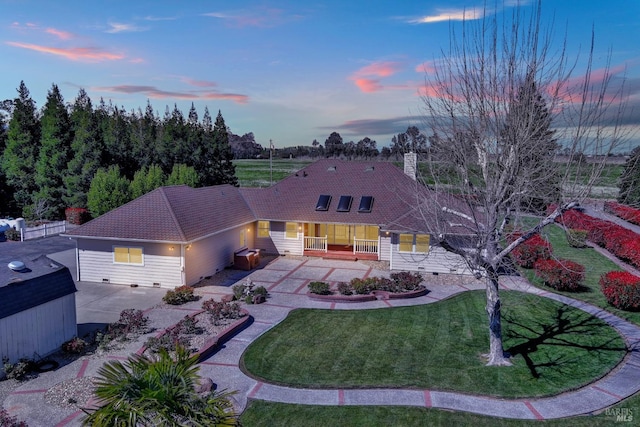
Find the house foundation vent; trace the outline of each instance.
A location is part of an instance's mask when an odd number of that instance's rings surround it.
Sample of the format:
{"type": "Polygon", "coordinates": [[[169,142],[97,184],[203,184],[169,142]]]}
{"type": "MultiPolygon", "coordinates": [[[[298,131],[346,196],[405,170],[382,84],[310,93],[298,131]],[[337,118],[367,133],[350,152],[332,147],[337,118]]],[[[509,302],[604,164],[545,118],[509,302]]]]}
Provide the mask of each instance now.
{"type": "Polygon", "coordinates": [[[160,287],[160,283],[156,282],[153,282],[153,287],[158,288],[160,287]]]}
{"type": "Polygon", "coordinates": [[[102,283],[110,283],[110,279],[106,278],[103,278],[102,281],[102,283]]]}

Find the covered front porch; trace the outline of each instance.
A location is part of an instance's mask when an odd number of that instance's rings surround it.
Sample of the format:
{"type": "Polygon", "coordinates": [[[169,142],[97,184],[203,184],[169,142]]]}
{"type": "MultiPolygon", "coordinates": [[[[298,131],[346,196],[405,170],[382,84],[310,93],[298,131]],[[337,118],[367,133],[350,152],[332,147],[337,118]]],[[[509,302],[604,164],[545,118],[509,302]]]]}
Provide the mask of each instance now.
{"type": "Polygon", "coordinates": [[[303,254],[307,256],[312,256],[336,259],[356,259],[379,260],[380,239],[378,226],[364,225],[336,224],[304,223],[303,254]]]}

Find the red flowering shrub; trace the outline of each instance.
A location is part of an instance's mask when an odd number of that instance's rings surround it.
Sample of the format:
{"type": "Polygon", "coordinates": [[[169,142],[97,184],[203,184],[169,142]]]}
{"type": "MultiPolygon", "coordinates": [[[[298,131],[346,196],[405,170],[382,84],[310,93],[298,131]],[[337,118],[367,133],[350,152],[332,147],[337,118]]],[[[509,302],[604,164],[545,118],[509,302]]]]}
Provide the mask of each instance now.
{"type": "Polygon", "coordinates": [[[640,209],[636,209],[628,206],[617,203],[617,202],[608,201],[604,203],[604,211],[634,224],[640,225],[640,209]]]}
{"type": "Polygon", "coordinates": [[[630,273],[621,271],[613,271],[602,275],[599,282],[602,291],[609,304],[617,308],[625,310],[636,310],[640,309],[640,278],[630,273]]]}
{"type": "Polygon", "coordinates": [[[536,276],[540,277],[546,285],[560,291],[575,291],[581,288],[584,277],[584,268],[581,264],[565,259],[539,259],[534,266],[536,276]]]}
{"type": "Polygon", "coordinates": [[[640,235],[626,228],[608,221],[591,217],[583,213],[571,210],[564,213],[557,221],[569,228],[579,228],[587,230],[589,240],[598,245],[605,248],[617,257],[637,267],[640,267],[640,235]]]}
{"type": "Polygon", "coordinates": [[[65,209],[65,217],[67,222],[73,224],[77,225],[81,225],[87,222],[91,219],[91,215],[89,213],[87,209],[81,208],[70,207],[65,209]]]}
{"type": "MultiPolygon", "coordinates": [[[[549,259],[551,255],[552,251],[550,243],[541,238],[539,234],[535,235],[518,246],[511,252],[511,256],[517,264],[524,268],[532,268],[538,259],[549,259]]],[[[521,234],[517,232],[512,234],[508,237],[511,242],[518,238],[521,234]]]]}

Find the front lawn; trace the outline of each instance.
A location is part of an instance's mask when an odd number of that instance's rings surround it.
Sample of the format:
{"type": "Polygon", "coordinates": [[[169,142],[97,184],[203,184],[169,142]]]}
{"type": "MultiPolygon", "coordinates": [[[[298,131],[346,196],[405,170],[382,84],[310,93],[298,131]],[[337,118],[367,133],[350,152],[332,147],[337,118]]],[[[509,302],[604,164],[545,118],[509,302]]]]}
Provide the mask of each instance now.
{"type": "MultiPolygon", "coordinates": [[[[616,406],[608,413],[603,413],[596,416],[585,416],[563,419],[541,421],[508,419],[491,417],[468,413],[415,407],[387,406],[322,406],[287,404],[256,400],[251,402],[240,418],[244,427],[287,427],[291,426],[302,427],[328,427],[339,426],[362,427],[385,427],[389,426],[400,427],[446,426],[503,427],[538,427],[542,425],[550,427],[604,427],[616,424],[623,425],[632,423],[616,422],[616,408],[625,413],[632,413],[634,422],[640,410],[640,397],[634,397],[616,406]]],[[[510,414],[504,414],[506,418],[510,414]]]]}
{"type": "Polygon", "coordinates": [[[504,346],[514,354],[514,367],[486,367],[481,354],[489,349],[484,290],[464,293],[442,302],[421,306],[372,310],[295,310],[281,323],[250,345],[241,360],[241,367],[250,375],[268,382],[304,387],[341,388],[382,387],[419,388],[508,397],[530,397],[554,394],[583,385],[604,374],[619,362],[626,352],[622,339],[611,327],[583,312],[541,297],[515,292],[502,292],[503,310],[504,346]]]}

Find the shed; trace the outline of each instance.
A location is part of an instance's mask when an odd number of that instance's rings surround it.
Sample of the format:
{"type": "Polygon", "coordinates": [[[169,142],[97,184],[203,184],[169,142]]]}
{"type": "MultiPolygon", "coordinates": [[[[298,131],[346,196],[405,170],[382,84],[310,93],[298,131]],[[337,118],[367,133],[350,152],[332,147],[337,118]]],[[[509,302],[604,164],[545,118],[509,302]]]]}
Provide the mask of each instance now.
{"type": "Polygon", "coordinates": [[[42,255],[33,259],[26,260],[10,260],[7,255],[0,255],[0,358],[8,358],[12,363],[22,358],[39,359],[59,349],[62,343],[77,335],[75,296],[76,287],[71,274],[68,268],[42,255]],[[16,272],[7,266],[14,261],[24,262],[25,268],[16,272]]]}

